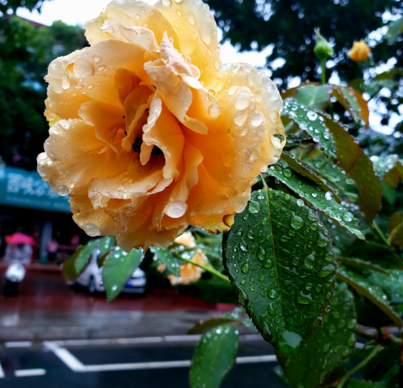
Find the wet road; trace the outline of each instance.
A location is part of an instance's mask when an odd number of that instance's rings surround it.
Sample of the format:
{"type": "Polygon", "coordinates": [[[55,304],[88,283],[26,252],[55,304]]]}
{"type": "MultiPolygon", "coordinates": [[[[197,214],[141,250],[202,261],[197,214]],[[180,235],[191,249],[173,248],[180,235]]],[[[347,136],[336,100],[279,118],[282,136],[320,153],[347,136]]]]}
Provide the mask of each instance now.
{"type": "MultiPolygon", "coordinates": [[[[189,364],[197,341],[197,336],[168,336],[162,337],[134,338],[115,340],[104,340],[56,341],[40,343],[5,343],[0,353],[0,385],[9,388],[46,388],[50,387],[67,388],[76,387],[99,388],[125,388],[129,386],[139,388],[184,388],[188,387],[189,364]]],[[[255,335],[242,335],[241,339],[237,363],[225,380],[223,388],[263,387],[278,388],[282,387],[273,373],[273,368],[276,364],[272,348],[255,335]]]]}

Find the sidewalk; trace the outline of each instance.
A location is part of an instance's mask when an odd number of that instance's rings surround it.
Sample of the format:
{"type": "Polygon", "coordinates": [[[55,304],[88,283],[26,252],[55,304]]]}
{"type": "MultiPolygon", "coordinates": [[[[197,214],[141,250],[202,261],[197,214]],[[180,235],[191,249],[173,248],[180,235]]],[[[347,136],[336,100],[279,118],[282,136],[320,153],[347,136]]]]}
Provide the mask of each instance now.
{"type": "Polygon", "coordinates": [[[90,296],[84,291],[75,291],[67,286],[60,271],[28,271],[26,278],[20,287],[18,296],[6,298],[0,295],[0,341],[37,341],[67,339],[82,339],[115,338],[139,336],[182,335],[197,321],[220,315],[222,310],[231,310],[233,306],[225,305],[213,305],[178,294],[172,290],[165,291],[153,290],[144,296],[121,296],[111,303],[107,302],[104,295],[90,296]]]}

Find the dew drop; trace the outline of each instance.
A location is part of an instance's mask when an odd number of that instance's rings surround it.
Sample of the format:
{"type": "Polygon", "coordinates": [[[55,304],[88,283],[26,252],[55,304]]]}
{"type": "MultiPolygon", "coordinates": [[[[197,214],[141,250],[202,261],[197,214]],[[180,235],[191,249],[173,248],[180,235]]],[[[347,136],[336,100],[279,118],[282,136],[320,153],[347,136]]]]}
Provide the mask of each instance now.
{"type": "Polygon", "coordinates": [[[70,89],[71,86],[69,81],[66,76],[64,78],[63,76],[62,83],[62,87],[65,91],[66,90],[70,89]]]}
{"type": "Polygon", "coordinates": [[[63,186],[61,186],[57,189],[57,193],[61,196],[67,196],[69,194],[69,190],[67,186],[61,185],[63,186]]]}
{"type": "Polygon", "coordinates": [[[297,298],[297,302],[300,304],[307,305],[311,303],[312,301],[311,294],[305,294],[301,291],[298,295],[297,298]]]}
{"type": "Polygon", "coordinates": [[[254,214],[258,213],[261,207],[261,204],[259,202],[252,200],[250,200],[249,205],[249,212],[253,214],[254,214]]]}
{"type": "Polygon", "coordinates": [[[347,212],[342,216],[344,217],[342,217],[344,221],[349,222],[353,221],[354,217],[352,213],[348,212],[347,212]]]}
{"type": "Polygon", "coordinates": [[[335,267],[333,266],[335,265],[329,264],[325,266],[318,272],[318,276],[321,278],[323,278],[332,274],[335,272],[335,267]]]}
{"type": "Polygon", "coordinates": [[[249,267],[250,267],[248,263],[245,263],[242,267],[241,269],[244,274],[245,272],[245,274],[249,272],[249,267]]]}
{"type": "Polygon", "coordinates": [[[182,217],[186,212],[187,208],[187,204],[181,201],[174,201],[176,202],[169,203],[165,208],[165,213],[170,217],[176,219],[182,217]]]}
{"type": "Polygon", "coordinates": [[[297,204],[299,207],[303,207],[304,205],[304,201],[300,199],[297,200],[297,204]]]}
{"type": "Polygon", "coordinates": [[[259,248],[258,259],[262,261],[266,260],[265,259],[265,252],[264,248],[260,246],[259,248]]]}
{"type": "Polygon", "coordinates": [[[99,235],[101,235],[100,231],[96,225],[89,223],[84,226],[84,229],[85,233],[91,237],[101,236],[99,235]]]}
{"type": "Polygon", "coordinates": [[[304,226],[304,222],[302,218],[298,216],[294,215],[293,216],[291,220],[291,225],[294,229],[298,230],[302,228],[304,226]]]}
{"type": "Polygon", "coordinates": [[[275,289],[271,289],[268,293],[268,295],[271,299],[275,299],[276,298],[278,294],[276,290],[275,289]]]}
{"type": "Polygon", "coordinates": [[[252,126],[257,127],[263,124],[264,122],[264,120],[262,116],[256,116],[251,122],[252,126]]]}

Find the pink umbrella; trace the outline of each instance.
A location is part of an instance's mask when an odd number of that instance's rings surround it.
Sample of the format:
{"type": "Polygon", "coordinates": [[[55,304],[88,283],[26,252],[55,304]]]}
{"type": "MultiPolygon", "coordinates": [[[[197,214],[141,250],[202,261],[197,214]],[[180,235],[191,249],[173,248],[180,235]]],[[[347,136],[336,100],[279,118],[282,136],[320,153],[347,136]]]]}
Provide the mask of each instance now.
{"type": "Polygon", "coordinates": [[[5,237],[5,239],[6,243],[11,244],[28,244],[33,246],[37,244],[36,243],[33,237],[30,236],[19,232],[17,232],[13,234],[5,237]]]}

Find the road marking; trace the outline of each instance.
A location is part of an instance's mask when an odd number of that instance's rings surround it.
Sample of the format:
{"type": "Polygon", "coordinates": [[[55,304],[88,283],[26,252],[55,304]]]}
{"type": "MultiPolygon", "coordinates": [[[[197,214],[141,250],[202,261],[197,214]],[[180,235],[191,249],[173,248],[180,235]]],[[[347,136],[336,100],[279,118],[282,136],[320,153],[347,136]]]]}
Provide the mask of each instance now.
{"type": "MultiPolygon", "coordinates": [[[[76,340],[71,340],[51,341],[51,342],[63,347],[86,346],[118,345],[124,345],[147,344],[160,343],[169,342],[167,343],[176,342],[195,342],[200,341],[201,335],[173,335],[169,336],[143,337],[129,338],[107,339],[76,340]]],[[[257,334],[250,334],[248,335],[240,335],[240,341],[251,341],[262,340],[261,336],[257,334]]]]}
{"type": "Polygon", "coordinates": [[[5,342],[4,345],[7,348],[25,348],[33,346],[31,341],[20,341],[18,342],[5,342]]]}
{"type": "Polygon", "coordinates": [[[191,364],[191,360],[187,360],[183,361],[177,361],[155,362],[136,363],[118,364],[92,365],[86,366],[83,372],[100,372],[111,371],[134,370],[141,370],[160,369],[164,369],[185,367],[189,367],[191,364]]]}
{"type": "Polygon", "coordinates": [[[16,370],[14,373],[16,377],[29,377],[38,376],[42,376],[46,374],[46,370],[44,369],[32,369],[28,370],[16,370]]]}
{"type": "Polygon", "coordinates": [[[1,363],[0,364],[0,378],[5,378],[5,376],[1,363]]]}
{"type": "Polygon", "coordinates": [[[273,362],[277,362],[277,359],[275,355],[267,355],[265,356],[255,356],[243,357],[239,357],[236,359],[236,363],[239,364],[250,364],[254,363],[273,362]]]}
{"type": "MultiPolygon", "coordinates": [[[[129,370],[138,370],[161,369],[174,368],[189,367],[191,364],[191,360],[172,361],[154,362],[128,363],[96,365],[85,365],[66,349],[60,346],[59,343],[51,342],[44,342],[44,347],[55,354],[62,362],[74,372],[82,373],[129,370]]],[[[246,364],[268,362],[276,362],[277,360],[275,355],[266,355],[264,356],[240,357],[235,360],[239,364],[246,364]]]]}
{"type": "Polygon", "coordinates": [[[72,371],[76,372],[80,372],[84,371],[85,366],[72,354],[66,349],[61,347],[56,343],[52,342],[44,342],[44,347],[55,354],[58,358],[68,366],[72,371]]]}

